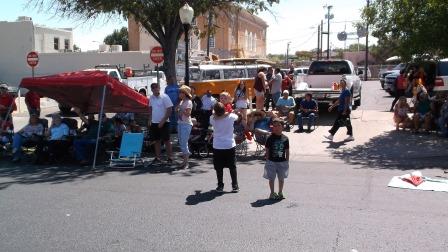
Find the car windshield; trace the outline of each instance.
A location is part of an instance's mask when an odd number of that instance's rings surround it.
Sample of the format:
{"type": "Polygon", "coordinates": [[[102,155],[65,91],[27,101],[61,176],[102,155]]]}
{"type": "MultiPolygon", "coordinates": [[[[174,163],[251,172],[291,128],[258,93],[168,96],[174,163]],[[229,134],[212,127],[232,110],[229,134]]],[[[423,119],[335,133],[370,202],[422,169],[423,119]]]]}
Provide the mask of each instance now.
{"type": "Polygon", "coordinates": [[[224,75],[224,79],[233,79],[244,78],[245,76],[244,69],[238,69],[234,68],[236,69],[224,69],[223,71],[224,75]]]}
{"type": "Polygon", "coordinates": [[[348,63],[344,61],[317,61],[312,63],[309,69],[308,74],[311,75],[336,75],[351,74],[351,72],[350,67],[348,63]]]}
{"type": "Polygon", "coordinates": [[[441,61],[440,63],[439,61],[438,71],[438,75],[441,76],[448,76],[448,61],[441,61]]]}
{"type": "Polygon", "coordinates": [[[200,79],[200,70],[196,68],[190,68],[189,74],[190,78],[190,80],[195,81],[199,81],[200,79]]]}

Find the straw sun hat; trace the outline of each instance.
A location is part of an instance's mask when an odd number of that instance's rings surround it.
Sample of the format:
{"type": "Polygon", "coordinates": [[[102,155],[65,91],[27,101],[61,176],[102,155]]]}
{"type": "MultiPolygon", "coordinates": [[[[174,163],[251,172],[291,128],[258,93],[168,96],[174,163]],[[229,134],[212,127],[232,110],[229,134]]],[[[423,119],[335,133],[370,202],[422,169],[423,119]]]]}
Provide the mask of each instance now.
{"type": "Polygon", "coordinates": [[[180,87],[179,92],[183,92],[187,97],[191,99],[192,98],[191,91],[190,87],[189,87],[185,85],[184,85],[180,87]]]}

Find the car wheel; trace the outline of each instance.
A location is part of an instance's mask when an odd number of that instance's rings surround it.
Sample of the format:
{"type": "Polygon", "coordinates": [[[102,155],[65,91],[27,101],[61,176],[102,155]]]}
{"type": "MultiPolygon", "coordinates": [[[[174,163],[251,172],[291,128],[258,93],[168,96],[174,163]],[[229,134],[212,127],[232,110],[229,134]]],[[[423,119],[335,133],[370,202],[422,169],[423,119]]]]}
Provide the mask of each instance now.
{"type": "Polygon", "coordinates": [[[59,103],[58,105],[59,109],[62,114],[66,114],[70,113],[70,112],[72,108],[72,107],[66,104],[59,103]]]}
{"type": "Polygon", "coordinates": [[[360,89],[359,98],[358,99],[354,101],[354,106],[357,107],[361,106],[361,96],[362,98],[361,94],[361,90],[360,89]]]}

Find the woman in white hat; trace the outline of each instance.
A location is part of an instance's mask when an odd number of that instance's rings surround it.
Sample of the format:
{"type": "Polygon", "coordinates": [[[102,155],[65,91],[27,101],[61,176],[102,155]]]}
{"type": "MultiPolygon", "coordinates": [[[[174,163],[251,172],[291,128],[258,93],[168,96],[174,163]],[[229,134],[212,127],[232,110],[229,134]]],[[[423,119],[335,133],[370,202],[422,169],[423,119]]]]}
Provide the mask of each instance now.
{"type": "Polygon", "coordinates": [[[188,161],[190,154],[188,146],[188,142],[192,127],[191,113],[193,105],[191,99],[192,98],[191,94],[191,90],[188,86],[184,85],[179,89],[179,96],[180,102],[177,107],[178,117],[178,134],[179,144],[182,152],[183,158],[183,162],[181,165],[182,168],[188,168],[188,161]]]}

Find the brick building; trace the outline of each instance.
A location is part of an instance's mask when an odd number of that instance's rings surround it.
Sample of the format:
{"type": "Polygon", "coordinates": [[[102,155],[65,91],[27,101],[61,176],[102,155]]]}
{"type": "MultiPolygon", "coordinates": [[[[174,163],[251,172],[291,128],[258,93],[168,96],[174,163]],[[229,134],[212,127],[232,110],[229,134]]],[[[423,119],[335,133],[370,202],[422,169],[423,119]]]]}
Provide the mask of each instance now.
{"type": "MultiPolygon", "coordinates": [[[[234,9],[233,11],[220,11],[217,16],[212,22],[217,27],[215,32],[210,39],[210,52],[219,55],[220,58],[240,57],[257,58],[266,58],[266,31],[268,26],[266,22],[260,18],[244,10],[238,10],[234,9]]],[[[146,51],[159,44],[149,33],[131,18],[128,19],[129,40],[129,49],[132,51],[146,51]]],[[[193,54],[196,51],[206,51],[207,45],[207,38],[201,38],[191,33],[190,44],[190,48],[193,54]]],[[[208,21],[207,14],[196,17],[192,24],[199,32],[204,32],[208,21]]],[[[178,54],[181,59],[185,46],[182,37],[179,42],[178,50],[178,54]]]]}

